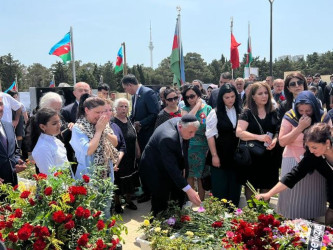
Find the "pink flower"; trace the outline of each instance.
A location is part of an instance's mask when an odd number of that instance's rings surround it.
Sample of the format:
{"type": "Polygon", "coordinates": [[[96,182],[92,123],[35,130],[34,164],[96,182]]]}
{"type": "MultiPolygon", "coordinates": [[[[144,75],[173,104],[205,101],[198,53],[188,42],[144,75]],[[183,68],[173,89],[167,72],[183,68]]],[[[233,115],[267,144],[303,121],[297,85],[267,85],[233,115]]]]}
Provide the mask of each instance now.
{"type": "Polygon", "coordinates": [[[200,206],[198,210],[196,211],[199,213],[205,212],[205,208],[201,206],[200,206]]]}

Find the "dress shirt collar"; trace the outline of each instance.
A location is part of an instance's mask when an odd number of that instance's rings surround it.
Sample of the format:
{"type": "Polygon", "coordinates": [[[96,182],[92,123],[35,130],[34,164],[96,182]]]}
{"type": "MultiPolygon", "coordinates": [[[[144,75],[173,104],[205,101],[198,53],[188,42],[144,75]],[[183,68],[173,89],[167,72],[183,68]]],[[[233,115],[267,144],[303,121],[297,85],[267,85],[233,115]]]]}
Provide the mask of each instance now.
{"type": "Polygon", "coordinates": [[[141,84],[137,85],[139,86],[135,94],[136,95],[140,96],[139,95],[139,93],[141,86],[141,84]]]}

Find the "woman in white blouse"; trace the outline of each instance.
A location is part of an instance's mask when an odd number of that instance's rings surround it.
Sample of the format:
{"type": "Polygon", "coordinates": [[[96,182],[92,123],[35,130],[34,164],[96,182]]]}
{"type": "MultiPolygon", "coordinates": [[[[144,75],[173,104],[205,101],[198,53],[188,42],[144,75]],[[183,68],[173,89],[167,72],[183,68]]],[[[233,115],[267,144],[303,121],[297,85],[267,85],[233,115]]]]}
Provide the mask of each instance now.
{"type": "Polygon", "coordinates": [[[35,145],[32,152],[32,156],[40,172],[48,175],[53,173],[50,172],[50,168],[55,167],[61,167],[68,161],[65,148],[63,143],[55,137],[60,133],[61,121],[58,112],[53,109],[49,108],[41,108],[36,114],[33,127],[32,128],[32,145],[35,145]]]}
{"type": "Polygon", "coordinates": [[[206,135],[210,151],[207,157],[208,163],[211,159],[211,167],[212,193],[216,198],[231,200],[237,207],[240,199],[241,189],[241,185],[238,180],[238,176],[233,157],[235,151],[238,143],[238,139],[235,133],[237,125],[238,116],[241,112],[239,103],[240,103],[239,97],[236,88],[230,84],[224,84],[219,91],[217,101],[217,107],[211,111],[207,118],[206,131],[206,135]]]}

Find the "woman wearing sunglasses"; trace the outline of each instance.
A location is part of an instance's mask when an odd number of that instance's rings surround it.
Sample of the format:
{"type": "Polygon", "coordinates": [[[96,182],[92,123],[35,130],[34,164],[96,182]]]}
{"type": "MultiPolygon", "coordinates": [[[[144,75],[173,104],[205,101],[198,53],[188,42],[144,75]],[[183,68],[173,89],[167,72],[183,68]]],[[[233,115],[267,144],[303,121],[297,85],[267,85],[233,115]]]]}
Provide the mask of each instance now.
{"type": "Polygon", "coordinates": [[[181,117],[181,112],[178,106],[178,102],[179,98],[177,93],[175,89],[167,87],[163,93],[166,104],[166,107],[159,112],[155,125],[155,129],[160,125],[166,121],[172,118],[177,117],[181,117]]]}
{"type": "MultiPolygon", "coordinates": [[[[294,108],[287,112],[286,113],[283,118],[279,135],[279,142],[282,147],[285,147],[283,154],[281,170],[281,177],[289,173],[296,164],[297,166],[305,152],[303,144],[304,131],[313,124],[323,121],[328,121],[328,125],[332,125],[330,119],[325,119],[325,114],[320,108],[319,104],[314,94],[310,91],[301,91],[298,95],[294,103],[294,108]]],[[[312,174],[308,175],[296,185],[293,189],[289,189],[280,194],[278,202],[278,212],[288,218],[293,219],[299,218],[310,219],[316,218],[324,215],[326,208],[326,190],[325,192],[326,183],[325,178],[320,175],[316,170],[312,174]]],[[[288,81],[290,86],[295,85],[297,81],[301,81],[297,78],[292,78],[288,81]]]]}
{"type": "Polygon", "coordinates": [[[293,108],[294,108],[294,104],[295,100],[299,93],[305,90],[308,90],[308,86],[307,86],[305,77],[302,74],[298,73],[292,73],[287,76],[285,80],[284,91],[284,95],[285,93],[286,100],[281,103],[278,110],[278,114],[280,121],[281,121],[284,116],[286,112],[293,108]]]}
{"type": "Polygon", "coordinates": [[[201,92],[197,86],[191,85],[183,91],[182,94],[184,100],[185,106],[182,110],[182,115],[188,114],[195,115],[200,123],[200,126],[195,135],[190,141],[188,152],[189,170],[189,175],[187,180],[193,189],[194,187],[195,178],[197,181],[198,191],[201,201],[203,201],[205,196],[205,191],[202,185],[201,179],[207,175],[208,169],[205,169],[205,164],[206,156],[208,149],[208,144],[207,139],[205,135],[206,129],[206,119],[212,109],[209,105],[205,104],[201,98],[201,92]]]}

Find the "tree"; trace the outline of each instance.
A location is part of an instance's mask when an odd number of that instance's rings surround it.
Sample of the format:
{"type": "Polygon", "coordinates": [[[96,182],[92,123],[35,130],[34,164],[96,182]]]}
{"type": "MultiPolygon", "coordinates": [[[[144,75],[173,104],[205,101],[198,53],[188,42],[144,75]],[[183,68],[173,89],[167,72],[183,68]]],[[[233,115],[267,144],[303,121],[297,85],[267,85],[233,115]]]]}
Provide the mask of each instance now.
{"type": "Polygon", "coordinates": [[[205,82],[210,82],[213,77],[212,73],[211,73],[207,67],[207,63],[203,60],[200,54],[196,53],[187,53],[185,57],[184,56],[185,70],[185,78],[187,82],[191,82],[196,79],[199,79],[205,82]]]}
{"type": "Polygon", "coordinates": [[[22,75],[22,69],[21,71],[22,66],[19,62],[18,60],[14,60],[14,59],[10,53],[7,55],[1,56],[0,59],[0,78],[3,90],[7,89],[13,82],[14,81],[16,76],[20,79],[22,75]]]}
{"type": "MultiPolygon", "coordinates": [[[[49,69],[38,63],[35,63],[27,68],[27,73],[24,78],[25,78],[25,83],[27,86],[40,87],[48,87],[50,82],[52,78],[51,72],[49,69]]],[[[61,83],[59,82],[58,82],[56,83],[61,83]]]]}
{"type": "Polygon", "coordinates": [[[68,69],[68,65],[64,65],[63,63],[59,61],[51,66],[51,71],[54,76],[56,84],[57,83],[70,83],[69,78],[68,69]]]}

